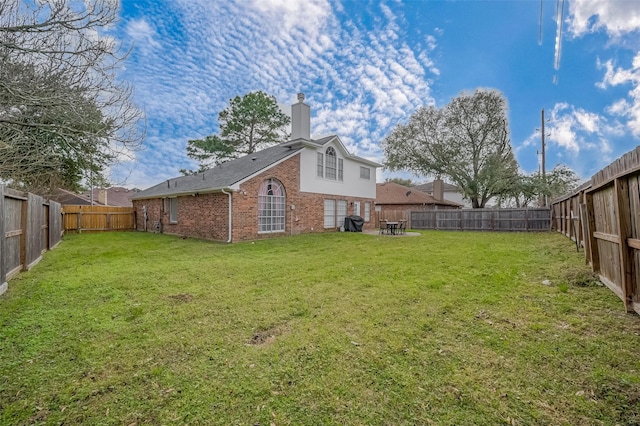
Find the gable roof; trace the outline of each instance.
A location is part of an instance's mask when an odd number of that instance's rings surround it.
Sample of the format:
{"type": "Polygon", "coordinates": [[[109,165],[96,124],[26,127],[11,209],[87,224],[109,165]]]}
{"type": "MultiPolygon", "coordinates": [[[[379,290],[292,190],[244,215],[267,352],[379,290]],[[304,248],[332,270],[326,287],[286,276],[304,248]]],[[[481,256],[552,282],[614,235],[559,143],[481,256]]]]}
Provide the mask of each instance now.
{"type": "Polygon", "coordinates": [[[463,207],[460,204],[446,200],[437,200],[424,192],[411,188],[392,182],[386,182],[376,184],[376,204],[383,205],[387,204],[398,205],[437,205],[453,207],[463,207]]]}
{"type": "Polygon", "coordinates": [[[298,153],[303,147],[292,147],[284,143],[235,159],[225,162],[215,167],[194,175],[175,177],[139,192],[131,198],[133,200],[192,194],[197,193],[216,192],[230,187],[257,173],[261,172],[282,161],[298,153]]]}
{"type": "MultiPolygon", "coordinates": [[[[417,189],[417,190],[429,193],[433,193],[433,189],[434,181],[414,186],[413,188],[417,189]]],[[[461,192],[459,188],[455,185],[449,183],[443,182],[443,190],[445,191],[456,192],[461,192]]]]}
{"type": "Polygon", "coordinates": [[[382,167],[383,165],[371,160],[351,154],[337,135],[330,135],[319,139],[313,140],[302,139],[302,138],[293,140],[285,143],[283,145],[294,147],[307,147],[315,149],[325,146],[331,142],[335,142],[336,146],[338,146],[340,153],[346,158],[363,163],[369,166],[376,167],[382,167]]]}
{"type": "Polygon", "coordinates": [[[246,179],[275,165],[280,162],[297,154],[306,147],[316,149],[335,141],[342,151],[345,157],[373,167],[383,167],[379,163],[351,154],[347,151],[337,135],[332,135],[315,140],[298,139],[282,143],[242,157],[228,161],[205,171],[194,175],[175,177],[144,190],[131,197],[131,200],[156,198],[169,196],[186,195],[197,193],[216,192],[224,189],[228,189],[246,179]]]}

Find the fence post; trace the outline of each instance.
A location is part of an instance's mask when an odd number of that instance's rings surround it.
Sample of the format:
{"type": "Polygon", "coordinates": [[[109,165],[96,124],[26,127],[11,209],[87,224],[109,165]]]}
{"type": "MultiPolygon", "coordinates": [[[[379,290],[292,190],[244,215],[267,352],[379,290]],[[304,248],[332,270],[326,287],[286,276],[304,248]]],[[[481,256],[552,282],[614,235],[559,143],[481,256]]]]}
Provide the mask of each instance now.
{"type": "Polygon", "coordinates": [[[5,255],[4,251],[6,235],[5,232],[4,205],[4,185],[0,185],[0,295],[4,293],[7,290],[8,286],[6,278],[6,273],[4,257],[5,255]]]}
{"type": "Polygon", "coordinates": [[[594,235],[596,231],[595,215],[594,211],[593,194],[591,193],[585,193],[586,210],[588,230],[588,237],[591,255],[591,266],[594,273],[599,274],[600,272],[600,267],[599,250],[597,241],[594,235]]]}
{"type": "Polygon", "coordinates": [[[587,236],[589,235],[587,206],[585,202],[581,203],[579,208],[580,216],[581,229],[584,247],[585,253],[585,263],[589,264],[591,257],[591,239],[587,236]]]}
{"type": "Polygon", "coordinates": [[[28,222],[28,215],[29,211],[28,206],[28,196],[26,200],[21,200],[21,228],[22,232],[20,236],[20,256],[21,270],[26,272],[27,268],[27,262],[28,222]]]}
{"type": "Polygon", "coordinates": [[[620,242],[619,247],[621,283],[621,288],[626,311],[633,312],[631,296],[633,293],[633,277],[632,273],[633,255],[628,244],[627,239],[631,237],[630,210],[630,204],[628,186],[628,181],[624,178],[618,178],[614,180],[615,192],[615,211],[617,218],[620,242]]]}

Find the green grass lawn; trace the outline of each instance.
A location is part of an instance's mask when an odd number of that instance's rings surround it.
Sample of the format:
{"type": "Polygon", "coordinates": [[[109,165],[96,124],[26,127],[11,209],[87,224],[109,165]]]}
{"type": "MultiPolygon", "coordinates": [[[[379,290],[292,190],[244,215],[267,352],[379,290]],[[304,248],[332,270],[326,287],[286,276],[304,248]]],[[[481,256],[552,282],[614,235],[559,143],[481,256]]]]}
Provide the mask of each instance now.
{"type": "Polygon", "coordinates": [[[640,425],[640,318],[624,312],[623,304],[610,290],[595,284],[573,242],[558,234],[424,232],[421,236],[401,238],[347,233],[308,235],[229,245],[143,233],[70,234],[31,271],[14,278],[0,301],[0,424],[158,425],[162,424],[287,425],[345,424],[350,425],[533,425],[640,425]]]}

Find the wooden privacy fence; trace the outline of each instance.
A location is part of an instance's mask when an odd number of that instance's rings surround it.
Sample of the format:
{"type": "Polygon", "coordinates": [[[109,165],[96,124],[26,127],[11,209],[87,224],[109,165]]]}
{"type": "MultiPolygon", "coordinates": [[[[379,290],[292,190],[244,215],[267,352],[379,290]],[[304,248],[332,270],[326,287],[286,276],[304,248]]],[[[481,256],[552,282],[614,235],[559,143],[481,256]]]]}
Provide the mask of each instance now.
{"type": "Polygon", "coordinates": [[[135,213],[132,207],[89,206],[72,205],[63,205],[64,229],[67,232],[88,232],[107,231],[130,230],[135,229],[135,213]]]}
{"type": "Polygon", "coordinates": [[[640,147],[637,147],[594,175],[591,179],[573,192],[552,202],[553,218],[553,229],[576,241],[577,245],[584,247],[586,261],[604,284],[623,300],[627,312],[634,311],[640,314],[640,147]]]}
{"type": "Polygon", "coordinates": [[[28,270],[40,260],[44,252],[56,246],[61,241],[62,235],[61,206],[58,202],[48,201],[37,195],[13,190],[0,185],[0,294],[7,290],[7,281],[21,271],[28,270]]]}
{"type": "Polygon", "coordinates": [[[551,221],[550,209],[544,208],[516,208],[514,209],[451,209],[416,211],[411,211],[411,228],[416,229],[445,230],[488,231],[516,231],[520,232],[541,231],[550,231],[551,221]]]}

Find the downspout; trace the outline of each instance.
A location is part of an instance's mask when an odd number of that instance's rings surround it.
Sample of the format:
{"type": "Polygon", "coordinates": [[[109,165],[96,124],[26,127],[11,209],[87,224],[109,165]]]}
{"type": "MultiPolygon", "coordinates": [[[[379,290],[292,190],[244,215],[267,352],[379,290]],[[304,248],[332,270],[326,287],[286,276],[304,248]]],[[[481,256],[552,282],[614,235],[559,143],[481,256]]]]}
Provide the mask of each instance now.
{"type": "Polygon", "coordinates": [[[228,238],[227,243],[231,243],[232,239],[232,193],[228,192],[227,192],[223,189],[220,191],[224,194],[228,195],[229,204],[228,211],[228,238]]]}

